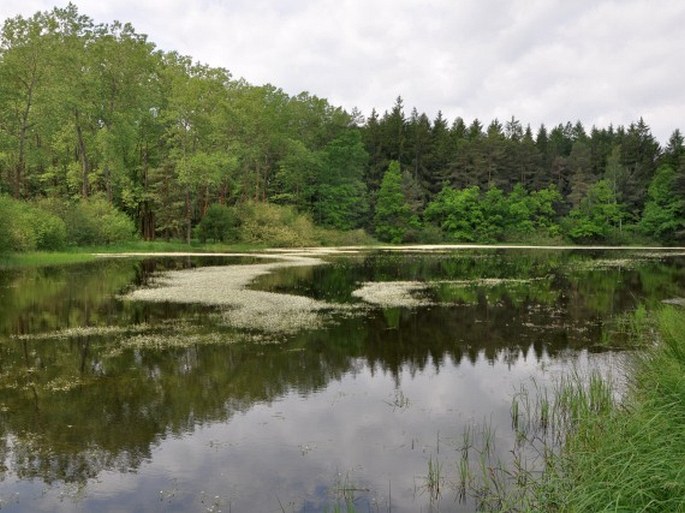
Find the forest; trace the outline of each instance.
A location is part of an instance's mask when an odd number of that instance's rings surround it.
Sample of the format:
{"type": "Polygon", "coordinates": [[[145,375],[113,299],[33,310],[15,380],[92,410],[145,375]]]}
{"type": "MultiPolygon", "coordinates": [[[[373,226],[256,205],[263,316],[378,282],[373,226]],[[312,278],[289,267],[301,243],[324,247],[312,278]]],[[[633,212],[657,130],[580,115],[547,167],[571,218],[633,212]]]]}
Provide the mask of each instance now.
{"type": "Polygon", "coordinates": [[[136,239],[190,240],[296,245],[346,241],[421,242],[643,243],[678,244],[685,240],[685,143],[677,128],[663,147],[642,118],[627,126],[585,127],[580,121],[532,128],[520,120],[447,120],[440,112],[433,120],[396,97],[391,109],[364,116],[356,110],[349,112],[305,91],[293,97],[273,85],[255,86],[232,76],[229,71],[195,62],[191,57],[161,50],[126,22],[97,23],[72,5],[4,21],[0,38],[0,236],[0,251],[24,251],[121,242],[136,239]]]}

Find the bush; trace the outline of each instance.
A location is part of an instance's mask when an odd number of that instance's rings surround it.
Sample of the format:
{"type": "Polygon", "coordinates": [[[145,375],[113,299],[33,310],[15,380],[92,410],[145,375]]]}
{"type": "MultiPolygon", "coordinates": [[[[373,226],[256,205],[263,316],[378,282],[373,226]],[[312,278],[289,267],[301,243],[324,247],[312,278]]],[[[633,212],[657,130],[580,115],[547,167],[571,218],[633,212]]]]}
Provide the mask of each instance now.
{"type": "Polygon", "coordinates": [[[444,236],[442,230],[438,227],[431,224],[425,223],[421,228],[418,233],[416,238],[416,242],[423,244],[440,244],[444,243],[444,236]]]}
{"type": "Polygon", "coordinates": [[[58,250],[65,247],[67,240],[67,227],[64,221],[55,215],[39,208],[33,208],[33,213],[32,222],[36,238],[36,249],[41,250],[58,250]]]}
{"type": "Polygon", "coordinates": [[[210,239],[214,241],[224,242],[227,240],[235,240],[237,236],[237,220],[234,211],[230,208],[224,205],[218,204],[213,204],[207,210],[204,216],[195,229],[195,235],[203,243],[210,239]]]}
{"type": "Polygon", "coordinates": [[[89,199],[70,202],[56,199],[44,200],[40,203],[41,207],[60,217],[66,224],[68,244],[77,246],[110,244],[130,241],[135,238],[136,229],[131,219],[102,197],[94,197],[89,199]]]}
{"type": "Polygon", "coordinates": [[[61,249],[66,244],[67,230],[65,223],[57,216],[33,204],[6,197],[0,197],[0,252],[18,251],[51,250],[61,249]]]}
{"type": "Polygon", "coordinates": [[[256,203],[251,202],[241,205],[238,209],[239,228],[238,232],[240,240],[247,243],[286,247],[316,245],[315,237],[316,229],[310,218],[302,214],[297,213],[292,207],[282,206],[266,203],[256,203]]]}

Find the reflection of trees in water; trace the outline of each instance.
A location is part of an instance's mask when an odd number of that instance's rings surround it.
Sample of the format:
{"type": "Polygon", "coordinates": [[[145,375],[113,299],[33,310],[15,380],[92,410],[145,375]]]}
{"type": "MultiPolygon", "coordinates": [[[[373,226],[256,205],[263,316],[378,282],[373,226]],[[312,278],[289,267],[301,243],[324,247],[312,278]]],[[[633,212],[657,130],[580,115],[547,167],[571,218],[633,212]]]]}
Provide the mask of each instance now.
{"type": "MultiPolygon", "coordinates": [[[[119,347],[125,334],[72,337],[66,340],[5,339],[0,341],[0,449],[19,478],[37,477],[46,481],[82,482],[106,470],[133,470],[151,456],[152,448],[167,436],[183,435],[201,424],[227,421],[236,412],[249,410],[255,403],[273,401],[293,390],[304,395],[324,388],[332,381],[367,368],[399,376],[405,369],[417,374],[429,366],[500,361],[512,364],[520,358],[539,358],[589,346],[599,337],[602,317],[632,307],[648,290],[673,292],[673,279],[683,285],[682,272],[660,264],[634,271],[617,269],[567,274],[534,258],[514,264],[516,274],[531,270],[533,277],[545,276],[528,287],[474,288],[468,296],[456,296],[451,306],[423,308],[413,311],[405,309],[371,310],[365,317],[345,318],[324,330],[300,333],[281,345],[193,345],[164,349],[119,347]]],[[[89,273],[75,269],[27,275],[38,286],[48,283],[46,298],[18,286],[0,300],[12,310],[2,321],[3,332],[43,331],[86,323],[123,324],[147,323],[158,327],[157,337],[175,334],[159,320],[186,317],[201,331],[216,330],[202,314],[203,309],[166,305],[140,305],[113,301],[110,296],[133,280],[138,280],[159,267],[144,268],[125,262],[111,262],[93,267],[89,273]],[[67,313],[57,303],[69,295],[67,313]]],[[[418,260],[406,269],[398,257],[378,272],[386,276],[435,272],[433,266],[449,267],[449,278],[459,279],[465,271],[480,273],[493,267],[493,261],[451,262],[446,258],[429,265],[418,260]]],[[[335,266],[297,270],[296,278],[310,287],[327,287],[339,294],[358,285],[335,266]],[[329,277],[318,283],[317,276],[329,277]]],[[[361,282],[371,273],[366,262],[355,274],[361,282]]],[[[275,282],[284,278],[276,273],[275,282]]]]}
{"type": "Polygon", "coordinates": [[[5,411],[0,418],[1,431],[12,438],[11,466],[20,478],[39,477],[46,481],[82,481],[95,476],[102,470],[134,469],[150,456],[151,448],[165,436],[178,435],[191,431],[199,424],[226,421],[237,411],[246,410],[257,402],[269,402],[295,389],[304,394],[322,388],[332,379],[339,378],[350,369],[352,359],[347,355],[333,353],[330,357],[318,350],[300,352],[297,347],[270,345],[256,347],[251,345],[199,346],[167,350],[126,350],[113,357],[107,356],[114,342],[93,337],[80,341],[3,341],[5,361],[15,371],[13,376],[3,376],[0,392],[0,403],[5,411]],[[77,387],[55,391],[51,387],[55,373],[68,377],[68,381],[80,383],[77,387]],[[33,357],[31,367],[25,364],[25,350],[33,357]],[[84,353],[88,361],[83,366],[84,353]]]}
{"type": "Polygon", "coordinates": [[[545,353],[554,356],[560,350],[585,347],[598,337],[598,328],[585,320],[563,319],[563,313],[552,308],[529,310],[525,305],[518,309],[480,304],[473,306],[436,307],[413,312],[399,309],[386,310],[369,320],[374,326],[368,330],[368,342],[365,356],[371,364],[397,375],[406,364],[420,372],[430,363],[437,367],[441,367],[447,358],[458,364],[467,361],[474,365],[482,357],[491,362],[513,354],[527,358],[532,350],[534,358],[541,359],[545,353]]]}
{"type": "MultiPolygon", "coordinates": [[[[115,296],[130,287],[148,284],[152,275],[157,272],[172,269],[184,269],[201,265],[218,265],[237,262],[252,263],[255,259],[248,257],[231,258],[219,257],[183,257],[139,260],[121,259],[105,259],[84,264],[8,270],[0,271],[0,335],[18,335],[84,326],[125,325],[136,321],[141,315],[156,309],[141,305],[127,305],[115,300],[115,296]]],[[[169,306],[162,313],[167,317],[183,309],[169,306]]]]}
{"type": "Polygon", "coordinates": [[[106,324],[117,321],[118,311],[112,300],[112,296],[131,283],[135,275],[134,265],[130,261],[110,260],[86,264],[4,271],[0,275],[0,334],[20,334],[54,330],[67,327],[106,324]]]}
{"type": "Polygon", "coordinates": [[[197,346],[164,350],[129,349],[109,357],[116,340],[94,337],[63,341],[9,341],[4,344],[3,367],[14,369],[17,375],[11,385],[0,390],[0,402],[7,410],[0,423],[4,432],[13,435],[12,467],[21,478],[38,477],[46,481],[83,481],[106,469],[122,470],[136,468],[150,456],[151,448],[165,436],[182,434],[193,430],[197,424],[227,421],[235,412],[247,410],[256,402],[271,402],[293,390],[305,394],[321,389],[345,374],[360,369],[361,362],[397,375],[405,368],[421,371],[429,364],[442,367],[446,359],[475,362],[479,357],[495,358],[521,351],[526,355],[531,347],[538,358],[549,346],[549,338],[542,337],[514,343],[505,340],[503,329],[492,328],[500,321],[497,312],[490,312],[491,323],[469,319],[476,313],[466,310],[446,323],[439,311],[401,312],[398,329],[389,329],[382,311],[366,319],[348,319],[329,330],[298,335],[288,344],[256,346],[245,344],[218,346],[197,346]],[[63,391],[51,390],[50,385],[59,376],[80,385],[63,391]]]}

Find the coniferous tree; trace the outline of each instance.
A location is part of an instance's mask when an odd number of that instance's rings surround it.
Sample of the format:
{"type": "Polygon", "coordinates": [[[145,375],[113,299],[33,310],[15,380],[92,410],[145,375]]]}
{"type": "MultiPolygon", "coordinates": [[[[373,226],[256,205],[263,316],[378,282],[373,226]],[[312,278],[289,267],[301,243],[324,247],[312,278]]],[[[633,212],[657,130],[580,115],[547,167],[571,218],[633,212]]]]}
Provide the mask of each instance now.
{"type": "Polygon", "coordinates": [[[671,168],[676,169],[685,154],[685,139],[679,129],[677,129],[671,134],[667,145],[660,160],[664,164],[671,166],[671,168]]]}
{"type": "Polygon", "coordinates": [[[426,156],[426,173],[421,182],[431,195],[437,193],[441,188],[449,179],[449,166],[453,156],[456,146],[446,120],[439,111],[431,127],[429,152],[426,156]]]}
{"type": "Polygon", "coordinates": [[[386,112],[381,121],[381,131],[383,139],[384,150],[388,158],[403,163],[407,162],[405,156],[407,133],[407,123],[404,112],[404,107],[402,97],[398,96],[390,112],[386,112]]]}
{"type": "Polygon", "coordinates": [[[363,132],[363,139],[366,150],[369,155],[369,161],[365,176],[365,181],[373,197],[380,186],[384,172],[387,168],[388,160],[384,147],[382,129],[377,112],[374,108],[367,120],[363,132]]]}
{"type": "Polygon", "coordinates": [[[368,155],[363,146],[359,132],[355,129],[348,129],[327,145],[323,151],[322,158],[321,176],[319,180],[317,199],[314,209],[316,214],[316,219],[325,226],[346,230],[363,226],[368,209],[367,194],[366,187],[363,181],[364,166],[368,160],[368,155]]]}

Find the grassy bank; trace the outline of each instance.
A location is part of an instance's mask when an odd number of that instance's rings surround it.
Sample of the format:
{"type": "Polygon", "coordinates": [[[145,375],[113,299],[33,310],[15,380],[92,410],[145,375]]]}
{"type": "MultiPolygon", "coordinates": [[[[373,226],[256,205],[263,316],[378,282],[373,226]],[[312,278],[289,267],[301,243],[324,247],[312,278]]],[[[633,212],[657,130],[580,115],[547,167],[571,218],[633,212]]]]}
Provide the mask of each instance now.
{"type": "Polygon", "coordinates": [[[503,464],[491,441],[495,438],[488,425],[482,426],[484,435],[476,436],[466,430],[459,466],[459,480],[455,484],[460,497],[471,497],[478,511],[497,513],[584,513],[613,512],[672,513],[685,512],[685,309],[666,307],[659,311],[647,330],[633,334],[642,338],[646,345],[636,356],[621,399],[617,400],[610,380],[596,372],[584,377],[574,374],[561,378],[551,391],[522,389],[512,401],[512,428],[516,435],[516,444],[510,452],[512,458],[503,464]]]}
{"type": "Polygon", "coordinates": [[[52,265],[62,265],[92,261],[98,257],[94,254],[101,253],[150,252],[186,252],[190,251],[199,252],[245,252],[263,249],[264,245],[236,244],[207,244],[195,243],[189,244],[178,241],[167,242],[163,241],[133,241],[124,243],[102,246],[93,246],[75,247],[62,251],[41,251],[19,252],[0,255],[0,268],[10,268],[33,267],[52,265]]]}
{"type": "MultiPolygon", "coordinates": [[[[536,484],[535,497],[535,509],[539,511],[568,512],[685,512],[685,311],[666,307],[658,315],[658,342],[639,357],[626,398],[620,404],[593,415],[579,415],[572,432],[568,434],[562,453],[556,458],[543,479],[536,484]]],[[[590,397],[584,397],[584,403],[590,402],[590,397]]]]}
{"type": "Polygon", "coordinates": [[[517,445],[512,451],[514,461],[506,464],[496,459],[494,449],[487,446],[476,449],[481,462],[476,471],[467,467],[462,474],[460,488],[475,500],[479,511],[504,513],[519,512],[583,513],[613,512],[672,513],[685,512],[685,310],[668,307],[657,313],[648,346],[637,355],[622,399],[616,402],[610,381],[596,373],[584,378],[574,375],[561,378],[552,392],[524,390],[514,398],[512,409],[512,427],[516,433],[517,445]],[[537,454],[539,463],[532,467],[526,466],[525,454],[537,454]]]}

